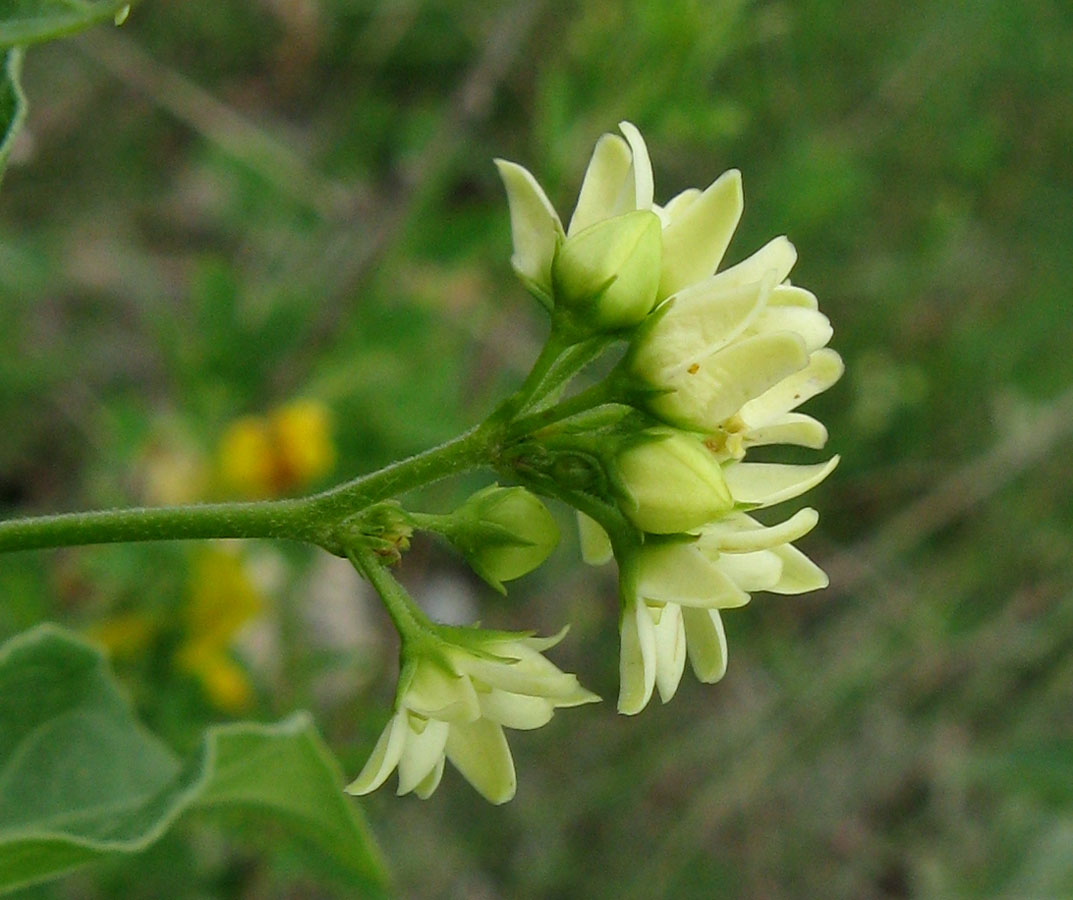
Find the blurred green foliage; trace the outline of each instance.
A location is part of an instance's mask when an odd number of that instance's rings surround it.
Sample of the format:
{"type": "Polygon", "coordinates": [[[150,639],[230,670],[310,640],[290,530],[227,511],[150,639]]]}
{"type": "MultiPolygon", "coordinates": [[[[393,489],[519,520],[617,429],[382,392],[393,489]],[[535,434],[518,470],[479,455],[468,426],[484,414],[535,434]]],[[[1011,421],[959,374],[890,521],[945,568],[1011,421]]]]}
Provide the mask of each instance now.
{"type": "MultiPolygon", "coordinates": [[[[627,721],[600,707],[559,716],[544,730],[512,736],[521,785],[514,803],[493,811],[454,777],[427,804],[381,792],[364,803],[407,897],[1066,896],[1073,890],[1073,485],[1067,457],[1073,410],[1073,114],[1073,11],[1048,0],[876,3],[612,0],[548,4],[478,0],[274,0],[176,5],[145,0],[126,24],[28,52],[22,77],[32,111],[11,155],[0,206],[0,515],[143,502],[148,461],[175,450],[208,457],[230,421],[307,395],[335,414],[340,479],[422,449],[467,427],[527,368],[542,336],[541,316],[510,276],[508,219],[492,156],[527,164],[567,213],[594,138],[628,116],[649,139],[660,200],[736,165],[744,171],[747,212],[729,255],[735,261],[780,232],[800,250],[794,280],[818,293],[848,367],[843,383],[813,403],[844,463],[813,501],[825,518],[804,547],[831,572],[832,590],[803,598],[762,599],[727,619],[732,663],[720,686],[685,684],[672,704],[627,721]]],[[[300,548],[248,548],[271,601],[242,655],[257,698],[250,714],[270,720],[306,705],[353,773],[388,715],[394,650],[360,586],[300,548]],[[327,641],[322,618],[336,604],[358,616],[350,644],[327,641]]],[[[133,611],[159,621],[148,646],[114,661],[146,722],[184,753],[219,712],[174,663],[193,548],[169,545],[25,554],[0,559],[0,639],[49,617],[88,630],[133,611]]],[[[503,627],[574,628],[556,660],[606,697],[615,693],[617,644],[612,575],[582,568],[569,541],[546,568],[495,599],[441,547],[417,542],[403,573],[429,608],[503,627]]],[[[126,868],[103,870],[33,896],[286,897],[318,894],[286,857],[193,825],[126,868]]],[[[462,498],[470,483],[429,490],[428,507],[462,498]]]]}

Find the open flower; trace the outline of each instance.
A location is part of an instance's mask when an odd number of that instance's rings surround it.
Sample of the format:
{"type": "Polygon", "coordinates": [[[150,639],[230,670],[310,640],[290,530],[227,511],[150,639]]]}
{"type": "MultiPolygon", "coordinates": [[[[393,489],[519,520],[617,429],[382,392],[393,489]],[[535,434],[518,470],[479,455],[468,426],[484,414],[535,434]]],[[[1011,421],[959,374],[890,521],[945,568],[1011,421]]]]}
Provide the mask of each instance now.
{"type": "Polygon", "coordinates": [[[807,534],[819,520],[816,511],[806,507],[781,524],[768,527],[737,511],[703,527],[696,538],[648,539],[640,550],[636,590],[624,603],[620,627],[621,646],[619,711],[630,715],[642,710],[656,687],[663,702],[668,702],[676,691],[688,656],[697,679],[707,683],[718,681],[726,672],[727,656],[725,636],[719,610],[745,606],[754,590],[793,595],[827,586],[827,577],[791,542],[807,534]]]}
{"type": "Polygon", "coordinates": [[[395,711],[361,773],[346,790],[353,794],[367,794],[380,786],[397,767],[399,775],[398,794],[414,791],[420,798],[428,798],[438,785],[447,759],[491,803],[501,804],[513,798],[517,786],[513,760],[502,728],[535,729],[547,723],[556,708],[575,706],[600,700],[580,685],[575,675],[564,673],[543,656],[543,651],[557,644],[566,632],[544,639],[525,634],[436,626],[431,641],[405,656],[396,696],[395,711]]]}
{"type": "Polygon", "coordinates": [[[789,443],[818,448],[826,441],[826,430],[816,420],[791,412],[801,403],[833,385],[844,369],[839,355],[826,347],[833,331],[811,293],[784,282],[797,256],[792,244],[779,237],[740,264],[690,286],[670,297],[650,318],[632,344],[627,365],[631,375],[654,390],[644,400],[649,411],[670,424],[711,435],[721,435],[729,457],[740,458],[747,446],[769,443],[789,443]]]}

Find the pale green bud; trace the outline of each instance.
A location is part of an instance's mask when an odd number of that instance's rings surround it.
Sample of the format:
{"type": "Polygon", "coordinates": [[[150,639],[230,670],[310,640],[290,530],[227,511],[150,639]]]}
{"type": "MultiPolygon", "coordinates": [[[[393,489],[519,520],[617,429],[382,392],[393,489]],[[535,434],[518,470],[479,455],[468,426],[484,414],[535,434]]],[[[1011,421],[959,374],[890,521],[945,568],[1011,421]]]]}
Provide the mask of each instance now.
{"type": "Polygon", "coordinates": [[[661,534],[690,532],[731,510],[734,501],[723,478],[721,469],[711,453],[699,439],[681,432],[652,429],[644,434],[650,439],[631,444],[618,455],[616,462],[618,481],[624,494],[623,512],[637,527],[646,532],[661,534]]]}
{"type": "Polygon", "coordinates": [[[598,222],[570,236],[559,248],[552,266],[552,283],[556,308],[565,312],[577,324],[593,330],[612,330],[636,325],[649,313],[655,302],[660,276],[661,248],[661,225],[657,214],[646,210],[638,210],[598,222]]]}
{"type": "Polygon", "coordinates": [[[559,540],[559,530],[552,516],[541,500],[524,488],[492,485],[471,496],[455,513],[457,524],[448,535],[464,554],[476,572],[497,589],[502,589],[501,582],[515,579],[535,569],[547,559],[559,540]]]}

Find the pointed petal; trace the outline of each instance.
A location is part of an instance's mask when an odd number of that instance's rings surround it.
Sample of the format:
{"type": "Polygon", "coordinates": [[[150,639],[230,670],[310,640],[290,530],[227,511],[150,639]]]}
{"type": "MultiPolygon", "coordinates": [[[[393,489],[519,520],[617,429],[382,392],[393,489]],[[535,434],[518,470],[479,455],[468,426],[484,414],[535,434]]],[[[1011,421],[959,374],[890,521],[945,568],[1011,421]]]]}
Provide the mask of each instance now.
{"type": "Polygon", "coordinates": [[[797,255],[795,248],[784,235],[774,239],[752,255],[736,265],[718,274],[717,278],[727,285],[752,283],[763,280],[770,272],[777,285],[786,278],[796,261],[797,255]]]}
{"type": "Polygon", "coordinates": [[[446,756],[475,789],[490,802],[497,805],[507,802],[514,796],[516,789],[516,777],[512,756],[501,726],[484,719],[469,723],[452,724],[446,743],[446,756]]]}
{"type": "Polygon", "coordinates": [[[381,786],[399,762],[405,746],[409,732],[407,720],[408,714],[404,709],[396,713],[382,732],[368,760],[356,779],[345,788],[346,792],[355,795],[367,794],[381,786]]]}
{"type": "Polygon", "coordinates": [[[772,551],[763,550],[749,552],[720,555],[718,562],[721,570],[744,591],[751,592],[771,589],[780,580],[782,569],[781,559],[772,551]]]}
{"type": "Polygon", "coordinates": [[[659,621],[655,628],[657,655],[656,682],[662,703],[670,702],[677,690],[684,668],[686,657],[686,642],[681,607],[675,604],[667,604],[659,621]]]}
{"type": "Polygon", "coordinates": [[[750,428],[746,436],[746,445],[751,446],[758,446],[774,444],[786,444],[820,450],[827,443],[828,431],[822,423],[811,417],[804,414],[789,412],[759,427],[750,428]]]}
{"type": "Polygon", "coordinates": [[[724,468],[724,478],[736,502],[764,507],[771,506],[800,495],[823,481],[838,464],[839,457],[835,455],[829,462],[812,465],[769,464],[759,463],[735,463],[724,468]]]}
{"type": "Polygon", "coordinates": [[[523,730],[529,730],[541,727],[551,720],[554,708],[551,702],[544,698],[512,693],[494,688],[491,691],[479,694],[482,716],[505,727],[523,730]]]}
{"type": "Polygon", "coordinates": [[[582,559],[585,563],[595,566],[602,565],[610,561],[613,557],[613,549],[606,532],[597,522],[578,510],[577,519],[582,559]]]}
{"type": "Polygon", "coordinates": [[[620,632],[621,649],[620,654],[620,691],[618,703],[618,712],[631,716],[641,711],[650,700],[655,683],[656,653],[654,623],[643,602],[633,601],[623,611],[620,632]]]}
{"type": "Polygon", "coordinates": [[[749,516],[742,513],[733,514],[704,527],[700,542],[705,548],[710,547],[720,553],[742,553],[775,548],[798,539],[813,529],[817,523],[819,517],[816,509],[804,508],[785,521],[773,526],[765,526],[749,516]]]}
{"type": "Polygon", "coordinates": [[[741,606],[748,602],[749,596],[738,588],[698,547],[696,543],[672,542],[667,544],[647,545],[642,549],[638,590],[639,596],[644,599],[662,603],[704,607],[727,608],[741,606]]]}
{"type": "Polygon", "coordinates": [[[697,198],[675,213],[670,225],[663,230],[663,259],[660,284],[657,300],[669,296],[687,286],[701,281],[714,273],[728,246],[742,214],[743,204],[741,173],[736,169],[725,173],[697,198]]]}
{"type": "Polygon", "coordinates": [[[677,218],[683,214],[703,193],[697,188],[688,188],[676,195],[664,205],[663,210],[669,222],[673,222],[677,218]]]}
{"type": "Polygon", "coordinates": [[[772,549],[783,561],[782,575],[778,583],[770,589],[773,593],[788,594],[798,594],[825,588],[830,584],[826,573],[799,550],[788,545],[772,549]]]}
{"type": "Polygon", "coordinates": [[[632,185],[626,189],[626,206],[622,207],[622,212],[634,210],[648,210],[652,207],[654,190],[651,164],[646,144],[638,129],[631,123],[624,121],[618,124],[628,143],[632,154],[630,173],[632,185]]]}
{"type": "Polygon", "coordinates": [[[431,774],[443,758],[449,727],[447,722],[430,719],[419,734],[410,729],[404,750],[398,762],[399,781],[397,794],[402,795],[413,790],[431,774]]]}
{"type": "Polygon", "coordinates": [[[572,235],[585,228],[616,214],[616,202],[629,172],[631,157],[629,145],[619,135],[605,134],[597,142],[583,180],[576,206],[566,234],[572,235]]]}
{"type": "Polygon", "coordinates": [[[551,286],[551,267],[557,242],[563,234],[561,222],[542,188],[526,169],[514,163],[497,159],[496,164],[507,192],[514,251],[511,262],[516,271],[550,294],[551,286]]]}
{"type": "Polygon", "coordinates": [[[769,301],[769,305],[776,306],[790,306],[816,310],[818,306],[818,300],[813,293],[805,289],[787,284],[781,284],[773,291],[769,301]]]}
{"type": "Polygon", "coordinates": [[[445,756],[441,755],[433,770],[429,773],[423,781],[414,788],[414,793],[422,800],[428,799],[438,786],[442,778],[445,766],[445,756]]]}
{"type": "Polygon", "coordinates": [[[677,375],[668,381],[674,392],[657,396],[650,402],[651,410],[673,423],[688,425],[709,433],[716,431],[722,423],[740,410],[751,400],[758,397],[807,365],[809,359],[805,344],[798,335],[786,332],[763,334],[735,342],[677,375]]]}
{"type": "Polygon", "coordinates": [[[552,698],[555,708],[565,708],[583,705],[596,702],[601,702],[602,698],[593,692],[588,690],[578,683],[576,689],[570,694],[564,696],[552,698]]]}
{"type": "Polygon", "coordinates": [[[749,427],[764,425],[792,410],[812,397],[828,389],[840,378],[844,370],[844,363],[835,351],[823,348],[811,354],[805,367],[746,404],[741,411],[741,417],[749,427]]]}
{"type": "Polygon", "coordinates": [[[503,648],[489,647],[492,652],[501,652],[517,660],[513,662],[501,662],[472,656],[466,663],[466,672],[489,686],[513,693],[552,699],[574,695],[579,686],[575,675],[563,672],[550,661],[518,641],[503,648]]]}
{"type": "Polygon", "coordinates": [[[726,671],[728,658],[726,639],[720,615],[717,610],[683,609],[683,616],[689,660],[697,679],[703,683],[715,683],[723,677],[726,671]]]}
{"type": "Polygon", "coordinates": [[[519,639],[519,643],[535,651],[542,652],[559,644],[565,637],[570,629],[570,625],[568,624],[562,627],[559,632],[553,635],[542,637],[534,635],[526,636],[519,639]]]}

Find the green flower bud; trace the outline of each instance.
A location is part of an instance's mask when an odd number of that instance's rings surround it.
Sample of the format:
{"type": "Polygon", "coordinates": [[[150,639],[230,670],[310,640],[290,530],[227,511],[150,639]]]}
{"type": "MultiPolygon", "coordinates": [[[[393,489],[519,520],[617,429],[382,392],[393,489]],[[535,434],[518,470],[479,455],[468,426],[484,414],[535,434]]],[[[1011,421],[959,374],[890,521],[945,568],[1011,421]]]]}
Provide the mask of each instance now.
{"type": "Polygon", "coordinates": [[[476,572],[493,586],[502,591],[502,582],[515,579],[530,572],[546,560],[559,541],[559,530],[549,511],[539,498],[522,487],[504,487],[494,484],[472,495],[454,514],[456,524],[447,535],[463,553],[476,572]]]}
{"type": "Polygon", "coordinates": [[[646,532],[661,534],[689,532],[717,518],[731,509],[734,503],[723,477],[721,469],[711,453],[700,440],[684,433],[651,428],[640,442],[629,444],[616,459],[617,479],[624,496],[623,512],[637,527],[646,532]]]}
{"type": "Polygon", "coordinates": [[[600,221],[570,236],[558,249],[552,267],[552,282],[556,309],[564,311],[577,323],[593,330],[612,330],[636,325],[649,313],[655,302],[660,276],[661,251],[661,225],[657,214],[647,210],[638,210],[600,221]]]}

